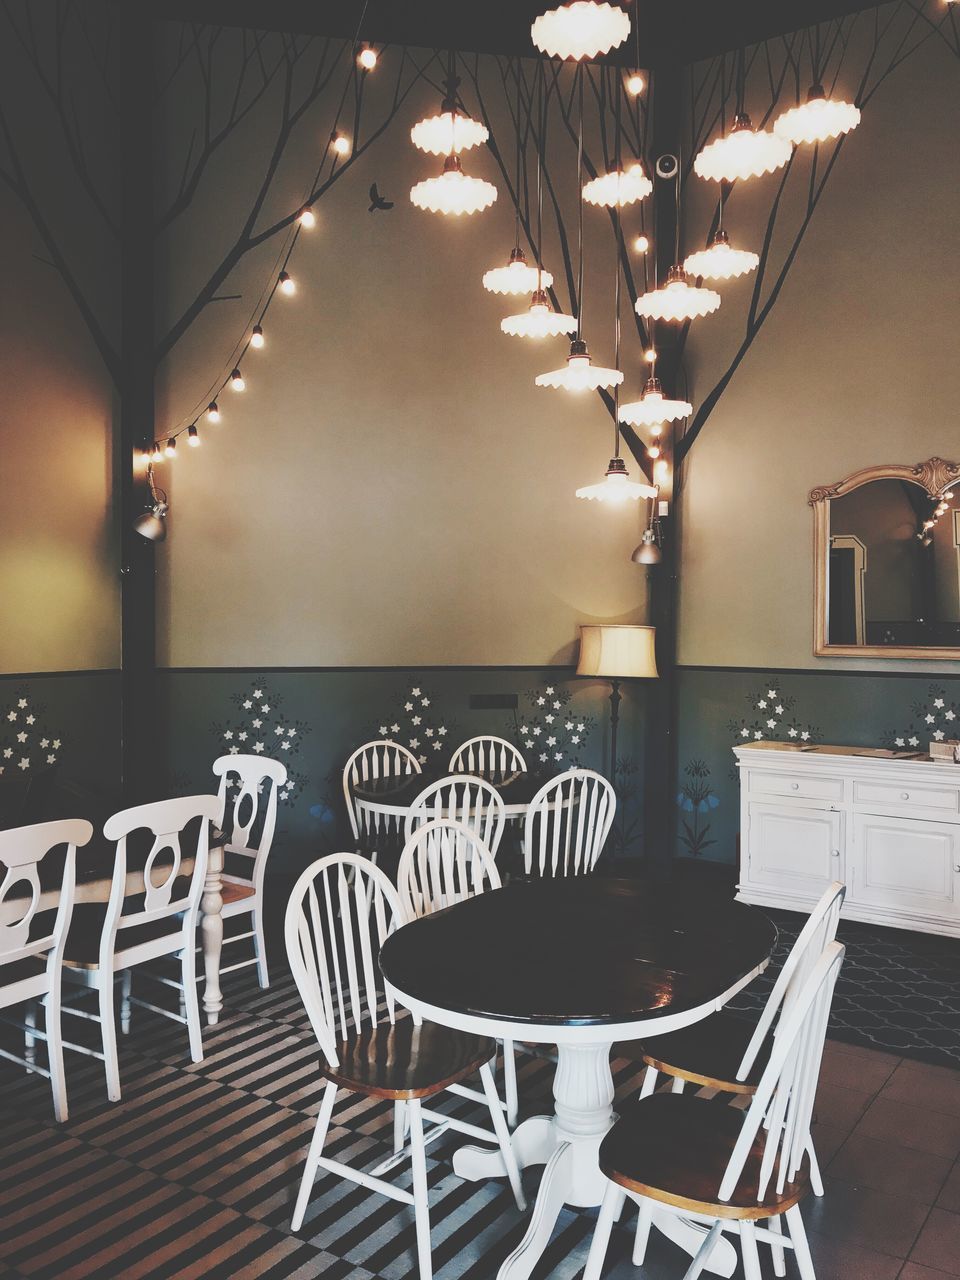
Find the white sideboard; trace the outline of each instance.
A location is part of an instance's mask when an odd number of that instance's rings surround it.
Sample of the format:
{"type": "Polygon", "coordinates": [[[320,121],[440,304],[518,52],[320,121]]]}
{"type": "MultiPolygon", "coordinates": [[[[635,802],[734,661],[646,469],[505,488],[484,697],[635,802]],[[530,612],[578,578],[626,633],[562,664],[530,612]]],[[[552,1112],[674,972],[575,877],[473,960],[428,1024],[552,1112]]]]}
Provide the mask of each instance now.
{"type": "Polygon", "coordinates": [[[842,914],[847,918],[932,933],[960,936],[960,765],[865,748],[756,742],[734,748],[740,775],[741,807],[739,899],[747,902],[807,912],[830,882],[839,879],[848,886],[842,914]]]}

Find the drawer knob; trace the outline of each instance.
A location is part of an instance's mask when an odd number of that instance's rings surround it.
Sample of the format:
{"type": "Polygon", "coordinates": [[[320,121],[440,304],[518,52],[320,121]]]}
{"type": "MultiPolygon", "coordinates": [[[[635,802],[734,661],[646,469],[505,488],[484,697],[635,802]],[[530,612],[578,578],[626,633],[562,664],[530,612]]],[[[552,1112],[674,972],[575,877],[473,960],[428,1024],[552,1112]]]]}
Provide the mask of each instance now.
{"type": "Polygon", "coordinates": [[[839,849],[831,849],[831,855],[836,858],[840,856],[840,852],[839,849]]]}
{"type": "Polygon", "coordinates": [[[791,789],[795,791],[799,790],[799,783],[797,782],[792,782],[791,785],[791,789]]]}
{"type": "Polygon", "coordinates": [[[905,791],[900,793],[900,799],[905,801],[910,799],[910,792],[905,791]]]}

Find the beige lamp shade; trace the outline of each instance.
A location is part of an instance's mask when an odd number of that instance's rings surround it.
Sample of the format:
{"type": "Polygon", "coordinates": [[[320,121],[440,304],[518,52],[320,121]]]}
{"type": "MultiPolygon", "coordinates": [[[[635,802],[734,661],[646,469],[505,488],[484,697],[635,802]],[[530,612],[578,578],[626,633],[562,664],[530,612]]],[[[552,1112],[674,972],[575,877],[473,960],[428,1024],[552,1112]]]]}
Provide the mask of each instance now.
{"type": "Polygon", "coordinates": [[[577,675],[618,679],[658,677],[655,654],[655,627],[628,625],[581,625],[580,630],[580,648],[577,675]]]}

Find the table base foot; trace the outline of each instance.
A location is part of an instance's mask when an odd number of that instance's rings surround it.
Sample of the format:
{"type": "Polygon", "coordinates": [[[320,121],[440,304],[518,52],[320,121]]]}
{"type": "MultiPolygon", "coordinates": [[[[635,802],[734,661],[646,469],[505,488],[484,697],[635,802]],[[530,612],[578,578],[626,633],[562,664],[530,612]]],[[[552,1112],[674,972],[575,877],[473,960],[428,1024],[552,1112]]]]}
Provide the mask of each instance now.
{"type": "Polygon", "coordinates": [[[560,1142],[547,1162],[528,1228],[521,1242],[502,1264],[498,1272],[498,1280],[527,1280],[546,1248],[562,1209],[570,1202],[574,1184],[575,1149],[570,1143],[560,1142]]]}
{"type": "MultiPolygon", "coordinates": [[[[553,1117],[548,1116],[535,1116],[523,1121],[511,1135],[512,1146],[520,1169],[547,1163],[556,1148],[553,1117]]],[[[465,1146],[454,1152],[453,1167],[456,1174],[465,1180],[478,1181],[507,1176],[505,1165],[499,1150],[475,1146],[465,1146]]]]}

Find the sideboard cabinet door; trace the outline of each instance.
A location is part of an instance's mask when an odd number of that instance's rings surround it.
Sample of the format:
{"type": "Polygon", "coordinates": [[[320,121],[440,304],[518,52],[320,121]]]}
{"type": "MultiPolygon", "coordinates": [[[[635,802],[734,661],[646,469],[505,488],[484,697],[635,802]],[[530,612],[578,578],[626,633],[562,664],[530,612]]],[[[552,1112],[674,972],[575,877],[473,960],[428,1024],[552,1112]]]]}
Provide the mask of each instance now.
{"type": "Polygon", "coordinates": [[[957,888],[960,883],[960,827],[954,824],[856,813],[854,817],[847,903],[910,915],[928,915],[960,919],[957,888]]]}
{"type": "Polygon", "coordinates": [[[749,806],[748,857],[746,871],[746,882],[815,901],[833,880],[844,880],[843,832],[844,815],[838,812],[799,805],[789,807],[754,803],[749,806]]]}

